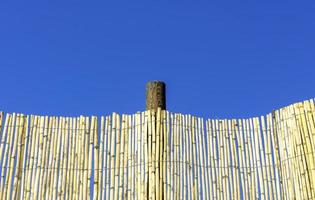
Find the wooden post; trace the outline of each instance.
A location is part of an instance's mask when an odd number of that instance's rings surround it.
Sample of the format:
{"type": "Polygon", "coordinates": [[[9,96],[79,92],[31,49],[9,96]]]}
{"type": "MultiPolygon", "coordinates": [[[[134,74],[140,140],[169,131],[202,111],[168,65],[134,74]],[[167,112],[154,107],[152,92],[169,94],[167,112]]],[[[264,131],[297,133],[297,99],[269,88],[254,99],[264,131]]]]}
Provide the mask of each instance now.
{"type": "Polygon", "coordinates": [[[159,106],[162,110],[164,110],[166,109],[166,98],[165,87],[165,83],[160,81],[151,81],[147,83],[146,88],[146,110],[154,110],[156,111],[159,106]]]}

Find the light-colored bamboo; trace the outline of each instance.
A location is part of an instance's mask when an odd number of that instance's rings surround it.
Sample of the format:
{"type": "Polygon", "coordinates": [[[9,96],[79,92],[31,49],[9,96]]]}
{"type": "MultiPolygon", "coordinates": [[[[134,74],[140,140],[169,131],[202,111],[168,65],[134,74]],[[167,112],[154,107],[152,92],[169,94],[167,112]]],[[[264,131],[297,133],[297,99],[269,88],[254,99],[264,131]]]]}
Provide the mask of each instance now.
{"type": "MultiPolygon", "coordinates": [[[[4,192],[3,199],[7,199],[10,197],[12,185],[12,183],[11,185],[14,168],[14,161],[16,156],[16,152],[17,146],[20,144],[17,144],[18,133],[17,129],[13,128],[11,130],[11,138],[9,142],[8,160],[7,167],[7,175],[5,184],[5,188],[4,192]]],[[[20,114],[15,115],[14,113],[13,118],[14,123],[13,126],[19,126],[20,124],[20,114]]]]}
{"type": "Polygon", "coordinates": [[[0,199],[154,199],[158,200],[169,199],[315,199],[315,108],[314,99],[310,100],[298,103],[274,111],[268,115],[246,119],[214,119],[206,120],[189,115],[168,112],[160,109],[147,111],[130,115],[119,115],[114,112],[111,116],[101,117],[99,126],[97,117],[55,117],[0,113],[0,199]]]}

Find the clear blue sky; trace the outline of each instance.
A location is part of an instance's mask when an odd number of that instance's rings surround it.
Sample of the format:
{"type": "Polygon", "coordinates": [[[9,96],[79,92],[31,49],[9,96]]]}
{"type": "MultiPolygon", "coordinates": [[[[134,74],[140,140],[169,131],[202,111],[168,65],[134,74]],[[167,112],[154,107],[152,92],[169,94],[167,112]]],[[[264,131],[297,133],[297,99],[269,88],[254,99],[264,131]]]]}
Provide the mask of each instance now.
{"type": "Polygon", "coordinates": [[[315,97],[315,1],[309,1],[180,1],[117,1],[110,3],[91,1],[80,2],[79,1],[25,1],[21,2],[11,1],[0,1],[0,68],[1,78],[0,109],[6,112],[20,112],[31,114],[76,116],[81,114],[88,115],[106,115],[114,111],[121,113],[131,113],[145,109],[145,83],[149,80],[164,80],[167,84],[167,97],[168,109],[175,112],[189,113],[205,117],[249,117],[267,113],[274,109],[302,100],[315,97]]]}

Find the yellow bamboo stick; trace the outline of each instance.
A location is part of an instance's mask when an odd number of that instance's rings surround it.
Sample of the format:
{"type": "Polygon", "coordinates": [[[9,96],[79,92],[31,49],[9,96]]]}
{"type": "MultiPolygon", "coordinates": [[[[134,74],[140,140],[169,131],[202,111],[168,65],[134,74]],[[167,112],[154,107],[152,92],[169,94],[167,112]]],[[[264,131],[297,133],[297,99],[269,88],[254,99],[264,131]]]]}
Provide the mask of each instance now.
{"type": "Polygon", "coordinates": [[[58,154],[57,155],[60,135],[59,127],[60,125],[61,119],[56,117],[54,120],[53,131],[53,144],[51,148],[52,157],[51,158],[50,163],[51,168],[52,168],[49,176],[50,176],[48,184],[49,184],[49,190],[46,194],[45,196],[46,198],[51,197],[54,195],[55,182],[57,170],[58,154]]]}
{"type": "Polygon", "coordinates": [[[188,150],[189,152],[188,144],[187,139],[188,141],[188,128],[186,122],[186,115],[181,114],[180,117],[180,135],[181,139],[180,141],[181,155],[182,153],[181,159],[181,163],[182,167],[180,176],[181,178],[181,199],[187,199],[187,196],[189,199],[189,159],[188,150]]]}
{"type": "Polygon", "coordinates": [[[104,197],[104,191],[103,189],[105,185],[103,180],[105,180],[105,178],[106,170],[105,170],[103,165],[105,165],[106,159],[105,155],[106,153],[104,149],[106,148],[105,144],[106,146],[105,126],[104,118],[102,115],[101,120],[100,132],[99,151],[99,165],[96,167],[99,169],[99,173],[98,182],[99,199],[103,199],[104,197]]]}
{"type": "Polygon", "coordinates": [[[88,184],[86,190],[87,188],[88,198],[91,199],[92,199],[91,188],[92,183],[93,185],[92,172],[93,171],[92,166],[93,153],[94,147],[93,149],[94,143],[94,133],[96,120],[94,116],[92,116],[89,121],[90,121],[90,125],[88,126],[89,130],[89,134],[88,155],[89,155],[88,157],[87,174],[87,179],[88,184]]]}
{"type": "Polygon", "coordinates": [[[114,171],[114,149],[115,147],[113,143],[114,143],[114,141],[113,139],[115,135],[114,132],[115,121],[114,114],[108,118],[108,133],[109,131],[108,139],[109,137],[108,156],[107,161],[108,165],[107,178],[108,179],[106,185],[107,187],[106,196],[107,194],[106,199],[108,199],[113,198],[112,188],[113,186],[111,181],[112,179],[112,174],[114,171]]]}
{"type": "MultiPolygon", "coordinates": [[[[124,154],[123,167],[124,165],[123,172],[123,194],[124,199],[127,199],[128,191],[128,173],[129,165],[128,167],[129,159],[129,134],[131,126],[131,125],[129,122],[129,115],[126,115],[125,118],[125,122],[124,139],[124,154]]],[[[139,114],[136,114],[136,124],[140,124],[139,119],[139,114]]],[[[138,186],[140,185],[138,182],[138,186]]],[[[138,128],[140,127],[139,125],[138,128]]],[[[137,192],[139,192],[138,190],[137,192]]]]}
{"type": "MultiPolygon", "coordinates": [[[[20,114],[20,119],[18,124],[17,122],[17,128],[16,126],[17,132],[17,136],[18,142],[17,140],[16,154],[15,152],[16,158],[16,164],[14,176],[12,181],[13,183],[12,199],[20,198],[19,197],[19,193],[18,195],[22,171],[23,170],[22,168],[24,149],[24,142],[25,134],[24,127],[26,122],[25,121],[25,116],[22,114],[20,114]]],[[[0,121],[2,120],[1,118],[0,121]]]]}
{"type": "Polygon", "coordinates": [[[14,123],[14,119],[15,119],[14,115],[8,114],[10,115],[7,115],[8,120],[6,124],[7,124],[7,127],[3,134],[2,141],[1,154],[2,154],[0,158],[2,158],[1,172],[0,187],[0,197],[3,197],[6,189],[5,185],[6,183],[7,176],[5,175],[8,170],[7,165],[6,165],[9,161],[8,162],[9,156],[9,149],[11,141],[11,136],[12,128],[14,123]]]}
{"type": "Polygon", "coordinates": [[[11,114],[6,114],[4,127],[2,133],[1,137],[0,150],[0,158],[2,162],[0,166],[1,166],[1,171],[0,188],[0,195],[2,198],[3,190],[4,180],[4,176],[5,166],[4,168],[5,159],[4,155],[6,154],[7,146],[8,134],[11,123],[11,114]]]}
{"type": "Polygon", "coordinates": [[[73,133],[73,119],[74,118],[70,117],[68,119],[68,126],[66,134],[67,146],[66,144],[65,159],[66,157],[65,164],[65,170],[64,187],[63,192],[64,190],[64,198],[67,199],[73,199],[72,194],[74,193],[70,190],[73,186],[72,174],[73,172],[73,165],[72,160],[74,152],[74,146],[73,148],[74,138],[75,140],[73,133]]]}
{"type": "MultiPolygon", "coordinates": [[[[141,117],[141,113],[139,112],[138,111],[135,115],[135,129],[137,133],[137,141],[136,139],[135,144],[137,147],[138,151],[137,162],[137,166],[135,167],[136,173],[136,197],[138,198],[142,198],[141,196],[142,192],[143,188],[142,190],[143,183],[142,185],[143,178],[142,175],[142,171],[143,165],[142,167],[143,157],[143,152],[142,145],[143,135],[141,117]]],[[[126,146],[125,148],[128,152],[130,140],[129,142],[129,134],[130,126],[129,122],[127,126],[128,128],[126,133],[126,137],[127,141],[125,142],[126,146]]],[[[127,160],[126,167],[128,163],[128,157],[130,156],[125,156],[126,162],[127,160]]],[[[126,185],[126,193],[128,193],[127,190],[127,185],[128,181],[125,181],[126,185]]],[[[126,180],[128,180],[127,173],[128,173],[126,169],[126,175],[125,174],[126,180]]],[[[128,123],[128,119],[127,117],[127,121],[128,123]]],[[[129,151],[128,154],[130,153],[129,151]]],[[[125,168],[128,169],[127,167],[125,168]]]]}
{"type": "Polygon", "coordinates": [[[127,198],[128,200],[131,199],[132,199],[132,186],[133,188],[132,181],[132,174],[133,164],[134,166],[132,155],[133,157],[133,148],[132,150],[133,145],[132,140],[133,142],[133,128],[134,126],[132,122],[132,117],[130,116],[128,116],[128,122],[130,125],[130,127],[128,135],[129,144],[128,149],[128,181],[127,198]]]}
{"type": "Polygon", "coordinates": [[[198,168],[196,159],[197,157],[197,153],[196,148],[197,150],[196,135],[196,119],[197,118],[193,117],[191,119],[192,124],[191,125],[192,145],[192,166],[194,169],[194,178],[192,192],[193,199],[198,199],[199,192],[198,187],[199,187],[198,178],[198,168]]]}
{"type": "Polygon", "coordinates": [[[223,149],[223,167],[224,173],[222,179],[223,177],[224,185],[223,189],[224,188],[223,192],[224,192],[225,199],[227,199],[230,197],[231,189],[232,189],[230,184],[231,180],[231,178],[229,174],[230,169],[229,154],[229,144],[228,140],[229,136],[229,132],[227,120],[225,119],[226,120],[222,120],[222,131],[223,149]]]}
{"type": "MultiPolygon", "coordinates": [[[[99,167],[100,165],[100,159],[99,146],[98,127],[98,122],[97,117],[93,117],[94,121],[93,126],[93,144],[92,148],[94,149],[94,181],[92,180],[94,185],[93,199],[97,200],[98,199],[100,198],[100,192],[99,187],[100,183],[99,178],[101,172],[99,167]]],[[[91,180],[93,178],[91,176],[90,178],[91,180]]],[[[93,162],[92,160],[91,164],[93,162]]],[[[92,165],[91,168],[92,170],[92,165]]],[[[91,157],[92,159],[92,156],[91,157]]]]}
{"type": "Polygon", "coordinates": [[[205,166],[206,168],[205,159],[205,154],[204,156],[205,151],[204,144],[204,136],[203,123],[201,118],[198,118],[198,129],[199,151],[198,155],[199,153],[200,163],[199,161],[201,175],[200,178],[200,182],[201,186],[200,188],[202,191],[202,196],[204,199],[208,199],[207,197],[206,184],[206,180],[205,166]]]}
{"type": "Polygon", "coordinates": [[[42,198],[44,191],[45,193],[46,188],[42,186],[44,186],[44,185],[47,172],[47,159],[48,155],[47,155],[49,143],[49,138],[48,134],[49,130],[49,117],[47,116],[43,117],[42,116],[43,123],[41,129],[41,138],[40,145],[41,156],[39,156],[39,174],[38,176],[39,180],[38,184],[39,184],[38,190],[37,192],[38,198],[42,198]]]}
{"type": "MultiPolygon", "coordinates": [[[[24,186],[24,182],[26,173],[26,169],[25,168],[27,161],[27,144],[29,140],[29,132],[28,128],[29,122],[29,116],[24,116],[23,121],[22,133],[21,138],[22,136],[22,141],[20,154],[19,157],[19,162],[17,165],[17,169],[21,169],[19,170],[17,179],[15,183],[16,187],[16,189],[14,192],[15,196],[13,196],[13,199],[23,199],[24,186]]],[[[1,160],[1,155],[0,158],[1,160]]]]}
{"type": "Polygon", "coordinates": [[[161,110],[162,109],[158,108],[156,114],[155,127],[156,125],[155,134],[155,161],[154,165],[155,169],[154,168],[155,174],[155,183],[156,189],[155,187],[156,195],[156,199],[159,200],[161,199],[160,186],[160,179],[161,181],[160,174],[160,137],[161,136],[160,133],[161,133],[160,128],[160,122],[161,110]]]}
{"type": "MultiPolygon", "coordinates": [[[[9,142],[10,147],[8,157],[7,171],[6,176],[5,189],[3,199],[9,199],[11,198],[12,182],[12,178],[14,170],[14,161],[16,157],[16,150],[18,145],[17,141],[18,137],[18,131],[17,126],[21,125],[20,124],[20,114],[17,114],[16,117],[14,125],[13,123],[14,128],[11,129],[11,139],[9,142]]],[[[15,114],[13,114],[13,119],[15,118],[15,114]]]]}
{"type": "Polygon", "coordinates": [[[104,174],[102,190],[103,190],[103,196],[102,198],[106,199],[108,198],[109,184],[109,179],[110,155],[110,124],[109,126],[110,120],[110,116],[106,116],[104,120],[105,120],[104,125],[105,130],[104,131],[104,157],[103,166],[104,174]]]}
{"type": "Polygon", "coordinates": [[[30,150],[30,165],[29,167],[30,173],[27,180],[27,194],[26,199],[29,199],[34,198],[32,192],[33,194],[34,187],[36,187],[36,185],[34,185],[34,181],[36,169],[35,155],[36,151],[36,147],[38,146],[38,142],[37,137],[38,139],[39,122],[39,118],[38,116],[34,116],[34,124],[32,138],[32,146],[30,150]]]}
{"type": "Polygon", "coordinates": [[[247,152],[247,162],[248,172],[249,188],[249,195],[250,199],[254,199],[255,197],[255,190],[256,186],[255,186],[254,167],[254,163],[253,152],[251,142],[252,144],[251,135],[251,130],[249,124],[249,120],[245,119],[246,120],[243,120],[245,136],[245,141],[247,152]]]}
{"type": "Polygon", "coordinates": [[[80,131],[79,129],[80,125],[80,121],[78,117],[74,117],[76,118],[73,118],[73,129],[72,133],[73,135],[74,141],[72,144],[73,151],[72,164],[72,176],[71,180],[72,182],[73,188],[69,189],[72,194],[70,194],[70,197],[74,199],[77,199],[79,194],[79,182],[80,170],[78,170],[80,167],[80,160],[79,158],[81,146],[79,138],[80,137],[80,131]]]}
{"type": "Polygon", "coordinates": [[[123,199],[123,193],[124,195],[123,187],[124,169],[124,148],[125,140],[126,122],[126,115],[122,115],[122,122],[121,133],[120,150],[120,154],[118,155],[116,155],[120,157],[119,160],[119,167],[120,165],[119,172],[119,187],[117,188],[118,192],[118,199],[123,199]]]}
{"type": "Polygon", "coordinates": [[[81,116],[79,118],[79,138],[79,144],[80,146],[78,154],[79,154],[79,159],[78,157],[79,162],[78,173],[79,171],[78,180],[79,180],[78,187],[78,199],[83,199],[84,186],[83,182],[85,181],[84,178],[84,172],[85,174],[84,165],[85,160],[84,156],[85,146],[84,147],[85,141],[85,135],[84,118],[85,117],[81,116]]]}
{"type": "Polygon", "coordinates": [[[113,113],[112,118],[112,124],[111,139],[112,143],[111,144],[111,163],[110,170],[111,168],[110,177],[110,198],[108,199],[114,199],[115,179],[115,153],[117,156],[117,153],[115,151],[116,142],[115,139],[117,134],[116,133],[117,121],[116,117],[117,119],[116,113],[113,113]]]}
{"type": "Polygon", "coordinates": [[[229,145],[231,149],[231,155],[233,169],[232,167],[230,176],[233,176],[233,181],[232,186],[233,184],[233,189],[232,198],[237,199],[241,199],[240,192],[240,187],[244,187],[243,186],[243,182],[240,177],[239,175],[240,159],[240,152],[236,145],[236,143],[239,144],[239,136],[237,132],[237,123],[235,119],[233,119],[228,121],[229,133],[229,145]]]}
{"type": "Polygon", "coordinates": [[[163,199],[165,199],[167,198],[168,186],[168,166],[168,146],[168,126],[167,111],[163,110],[162,112],[163,120],[163,140],[163,176],[163,199]]]}

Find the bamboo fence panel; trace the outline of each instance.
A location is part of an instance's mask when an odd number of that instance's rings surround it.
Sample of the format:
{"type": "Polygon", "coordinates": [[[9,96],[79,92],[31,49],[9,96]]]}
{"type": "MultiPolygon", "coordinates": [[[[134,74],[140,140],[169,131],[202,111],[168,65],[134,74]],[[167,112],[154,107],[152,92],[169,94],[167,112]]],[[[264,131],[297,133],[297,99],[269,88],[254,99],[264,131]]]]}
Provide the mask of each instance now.
{"type": "Polygon", "coordinates": [[[132,115],[121,115],[114,113],[109,116],[99,117],[52,117],[0,112],[0,199],[148,199],[152,200],[175,199],[315,199],[315,100],[311,99],[282,108],[264,116],[245,119],[205,119],[159,109],[136,113],[132,115]]]}

